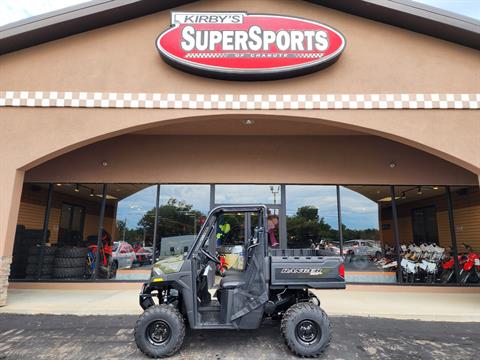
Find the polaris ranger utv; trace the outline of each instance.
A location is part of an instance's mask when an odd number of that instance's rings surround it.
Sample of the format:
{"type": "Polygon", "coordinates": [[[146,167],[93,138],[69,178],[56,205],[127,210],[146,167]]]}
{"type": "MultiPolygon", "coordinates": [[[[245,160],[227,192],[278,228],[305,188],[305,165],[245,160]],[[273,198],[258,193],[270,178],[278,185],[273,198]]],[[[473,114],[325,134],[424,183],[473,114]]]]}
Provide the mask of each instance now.
{"type": "Polygon", "coordinates": [[[140,350],[148,356],[154,358],[170,356],[179,350],[184,339],[186,323],[193,329],[258,329],[263,319],[270,317],[281,319],[281,332],[287,345],[294,354],[306,357],[317,357],[327,348],[331,338],[330,320],[320,306],[320,300],[308,289],[345,289],[343,260],[338,256],[324,256],[319,250],[301,249],[269,249],[267,229],[268,209],[263,205],[241,205],[237,206],[221,206],[212,210],[188,252],[184,255],[169,257],[154,263],[150,281],[144,284],[140,296],[140,305],[145,310],[136,322],[135,339],[140,350]],[[223,244],[232,244],[241,249],[236,258],[237,266],[230,268],[223,277],[215,276],[215,266],[220,263],[216,255],[223,244]],[[231,228],[228,220],[236,216],[246,220],[231,228]]]}

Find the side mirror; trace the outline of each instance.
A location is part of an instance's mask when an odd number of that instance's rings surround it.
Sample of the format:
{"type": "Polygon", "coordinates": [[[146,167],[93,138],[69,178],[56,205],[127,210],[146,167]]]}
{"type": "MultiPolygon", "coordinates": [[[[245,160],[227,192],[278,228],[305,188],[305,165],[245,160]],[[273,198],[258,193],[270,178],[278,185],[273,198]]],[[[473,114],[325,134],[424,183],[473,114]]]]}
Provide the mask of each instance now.
{"type": "Polygon", "coordinates": [[[258,243],[258,238],[264,234],[264,227],[260,227],[256,226],[254,230],[254,234],[253,239],[255,239],[258,243]]]}

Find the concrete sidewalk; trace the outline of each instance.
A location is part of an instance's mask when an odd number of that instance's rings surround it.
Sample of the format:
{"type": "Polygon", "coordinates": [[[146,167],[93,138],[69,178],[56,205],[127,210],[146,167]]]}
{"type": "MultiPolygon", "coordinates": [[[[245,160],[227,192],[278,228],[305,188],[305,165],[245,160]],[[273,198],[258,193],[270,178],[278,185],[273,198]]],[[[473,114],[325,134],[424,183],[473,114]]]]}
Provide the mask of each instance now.
{"type": "MultiPolygon", "coordinates": [[[[363,286],[353,285],[344,290],[327,290],[315,291],[327,313],[334,316],[355,316],[434,321],[480,322],[480,288],[446,288],[381,286],[363,286]]],[[[0,308],[0,313],[39,314],[104,315],[134,315],[142,313],[138,301],[139,289],[126,289],[87,290],[69,289],[65,290],[55,289],[9,289],[7,305],[0,308]]]]}

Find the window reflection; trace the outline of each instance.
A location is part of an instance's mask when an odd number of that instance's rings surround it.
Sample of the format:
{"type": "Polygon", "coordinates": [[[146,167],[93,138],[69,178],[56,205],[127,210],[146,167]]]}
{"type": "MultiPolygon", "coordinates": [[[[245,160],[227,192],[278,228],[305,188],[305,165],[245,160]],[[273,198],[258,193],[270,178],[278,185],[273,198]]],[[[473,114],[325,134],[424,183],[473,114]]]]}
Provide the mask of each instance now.
{"type": "Polygon", "coordinates": [[[287,207],[286,211],[287,217],[287,244],[288,248],[316,248],[327,249],[333,254],[340,254],[338,227],[338,220],[336,190],[336,186],[286,186],[287,207]]]}
{"type": "Polygon", "coordinates": [[[190,249],[195,237],[204,223],[210,207],[210,185],[161,185],[160,196],[159,219],[159,225],[158,229],[159,237],[157,252],[160,257],[185,254],[190,249]]]}
{"type": "Polygon", "coordinates": [[[340,191],[342,218],[343,250],[345,257],[345,267],[347,271],[347,282],[369,282],[388,283],[397,281],[394,263],[396,259],[393,249],[393,239],[391,235],[392,224],[385,225],[380,232],[380,225],[383,221],[383,211],[391,213],[391,203],[390,188],[386,186],[341,186],[340,191]]]}
{"type": "MultiPolygon", "coordinates": [[[[213,203],[264,203],[268,205],[268,238],[270,247],[279,247],[281,242],[291,248],[310,248],[323,249],[329,254],[339,254],[342,246],[345,257],[347,282],[395,282],[397,269],[404,282],[445,284],[459,282],[469,285],[480,284],[480,268],[479,261],[480,237],[477,224],[480,217],[480,192],[478,186],[460,186],[450,188],[460,273],[457,280],[454,273],[454,260],[446,188],[435,185],[395,186],[400,264],[397,264],[397,252],[390,186],[356,185],[340,186],[342,228],[339,232],[336,185],[286,185],[286,203],[282,204],[281,186],[275,185],[217,185],[213,203]]],[[[145,184],[107,184],[103,229],[98,240],[101,209],[103,184],[71,183],[52,184],[52,202],[47,229],[43,230],[48,194],[49,184],[25,183],[23,188],[14,247],[10,279],[78,281],[95,279],[130,280],[143,281],[149,277],[153,254],[157,185],[145,184]]],[[[204,222],[211,206],[210,185],[161,185],[158,215],[157,259],[187,252],[204,222]]],[[[256,219],[227,217],[223,221],[230,225],[229,234],[240,241],[251,232],[249,227],[256,219]]],[[[224,254],[235,253],[235,247],[239,245],[226,236],[222,244],[224,254]]]]}

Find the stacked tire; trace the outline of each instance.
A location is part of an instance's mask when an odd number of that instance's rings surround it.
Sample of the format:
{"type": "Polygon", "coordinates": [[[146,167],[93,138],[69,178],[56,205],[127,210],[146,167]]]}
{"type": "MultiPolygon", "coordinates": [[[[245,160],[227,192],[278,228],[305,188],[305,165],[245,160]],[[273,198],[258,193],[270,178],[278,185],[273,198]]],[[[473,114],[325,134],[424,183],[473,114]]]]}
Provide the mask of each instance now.
{"type": "Polygon", "coordinates": [[[75,247],[63,247],[58,249],[53,263],[53,277],[57,279],[80,279],[84,277],[86,269],[86,258],[88,250],[87,248],[75,247]]]}
{"type": "Polygon", "coordinates": [[[43,247],[43,259],[41,269],[40,268],[41,254],[42,246],[34,246],[29,248],[28,252],[27,263],[25,271],[26,275],[26,279],[37,279],[40,272],[40,279],[49,279],[52,277],[53,269],[53,264],[55,257],[56,248],[47,246],[43,247]]]}

